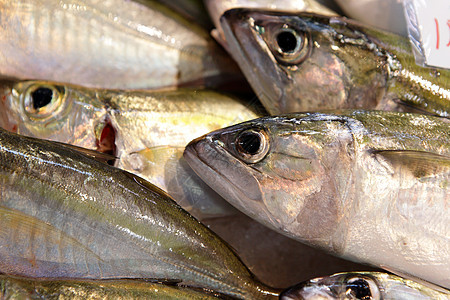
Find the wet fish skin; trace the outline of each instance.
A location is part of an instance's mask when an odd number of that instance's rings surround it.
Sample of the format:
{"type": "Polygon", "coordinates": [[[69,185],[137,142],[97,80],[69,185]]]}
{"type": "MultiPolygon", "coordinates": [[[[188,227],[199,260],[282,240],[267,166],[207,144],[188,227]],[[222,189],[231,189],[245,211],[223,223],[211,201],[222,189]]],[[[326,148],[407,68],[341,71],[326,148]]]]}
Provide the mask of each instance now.
{"type": "Polygon", "coordinates": [[[262,115],[252,104],[224,94],[206,90],[182,89],[171,91],[128,91],[95,89],[44,81],[4,81],[0,82],[0,122],[0,126],[14,132],[24,135],[57,141],[113,154],[117,157],[115,166],[141,176],[165,190],[181,205],[199,219],[233,214],[235,210],[225,201],[205,184],[186,164],[182,156],[185,145],[194,138],[214,130],[258,117],[262,115]],[[45,89],[53,91],[52,100],[37,110],[33,107],[39,100],[33,93],[45,89]]]}
{"type": "Polygon", "coordinates": [[[0,4],[0,24],[3,33],[0,39],[0,74],[11,77],[26,79],[50,80],[100,88],[147,89],[170,86],[181,86],[189,84],[213,86],[229,81],[230,77],[239,76],[239,70],[227,54],[216,45],[205,31],[155,1],[145,1],[145,5],[137,1],[111,0],[66,1],[52,0],[24,0],[20,1],[2,0],[0,4]]]}
{"type": "Polygon", "coordinates": [[[329,17],[303,13],[272,12],[255,10],[235,9],[225,13],[221,20],[230,52],[237,62],[258,96],[268,111],[273,114],[330,109],[375,109],[401,111],[418,111],[448,117],[450,109],[450,71],[442,69],[424,68],[416,65],[409,39],[389,33],[368,28],[351,20],[339,17],[329,17]]]}
{"type": "Polygon", "coordinates": [[[338,8],[334,2],[330,1],[300,0],[241,0],[237,1],[233,0],[224,0],[220,1],[214,0],[206,0],[205,5],[217,30],[212,32],[213,37],[220,42],[220,44],[227,48],[227,44],[220,21],[220,17],[228,10],[238,8],[252,8],[269,10],[274,11],[283,11],[298,12],[305,11],[325,15],[337,15],[333,8],[338,8]]]}
{"type": "Polygon", "coordinates": [[[450,177],[450,128],[448,119],[416,114],[374,111],[368,112],[356,110],[338,113],[305,113],[261,118],[213,132],[191,142],[186,148],[184,155],[189,164],[203,180],[233,205],[254,219],[283,234],[347,259],[380,267],[396,273],[408,274],[448,288],[450,284],[450,244],[448,238],[450,231],[449,207],[450,195],[448,184],[450,177]]]}
{"type": "Polygon", "coordinates": [[[63,299],[135,299],[223,299],[217,294],[211,293],[198,289],[192,289],[158,283],[147,282],[138,280],[38,280],[34,280],[29,278],[11,277],[0,275],[0,298],[3,299],[63,299]]]}
{"type": "Polygon", "coordinates": [[[442,289],[437,290],[421,284],[417,282],[386,273],[376,272],[357,272],[353,273],[340,273],[310,280],[288,289],[280,295],[280,300],[291,300],[300,299],[304,300],[313,299],[391,299],[424,299],[440,299],[442,300],[450,298],[450,292],[442,289]]]}
{"type": "Polygon", "coordinates": [[[17,135],[0,129],[0,232],[0,269],[6,274],[39,278],[114,279],[121,278],[133,278],[168,279],[178,281],[187,286],[205,288],[239,298],[270,298],[275,292],[256,281],[232,250],[212,232],[179,207],[165,192],[136,176],[93,159],[69,148],[47,141],[17,135]]]}

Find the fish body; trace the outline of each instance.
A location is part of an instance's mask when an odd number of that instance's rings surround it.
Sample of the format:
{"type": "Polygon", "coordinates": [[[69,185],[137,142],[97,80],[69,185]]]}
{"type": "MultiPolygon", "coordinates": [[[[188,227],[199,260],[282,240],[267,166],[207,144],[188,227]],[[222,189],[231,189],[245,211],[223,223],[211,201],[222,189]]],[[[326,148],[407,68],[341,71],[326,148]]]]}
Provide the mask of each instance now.
{"type": "Polygon", "coordinates": [[[424,68],[415,64],[415,60],[409,40],[397,35],[365,27],[351,20],[339,17],[329,17],[303,13],[269,12],[254,10],[235,9],[225,13],[221,20],[230,53],[236,60],[264,106],[272,114],[329,109],[376,109],[385,110],[423,112],[441,116],[448,116],[450,111],[450,71],[443,69],[424,68]]]}
{"type": "Polygon", "coordinates": [[[254,278],[240,260],[224,242],[175,203],[165,192],[136,176],[93,159],[67,147],[48,141],[17,135],[1,129],[0,134],[0,268],[4,274],[40,278],[104,279],[145,278],[175,281],[186,286],[205,288],[239,298],[269,297],[276,294],[273,290],[267,289],[254,278]]]}
{"type": "Polygon", "coordinates": [[[201,178],[233,205],[248,215],[275,230],[293,238],[347,259],[387,269],[392,272],[411,275],[444,287],[450,288],[450,205],[450,127],[448,119],[416,114],[374,111],[368,112],[355,110],[339,113],[307,113],[261,118],[217,131],[195,140],[187,146],[184,155],[189,164],[201,178]]]}
{"type": "Polygon", "coordinates": [[[235,210],[225,201],[207,186],[187,165],[182,157],[185,145],[196,137],[217,129],[261,116],[253,106],[236,98],[212,91],[185,89],[159,92],[104,90],[45,82],[26,81],[22,82],[5,81],[0,84],[0,126],[14,132],[24,135],[57,141],[112,154],[117,157],[115,166],[129,171],[146,179],[167,191],[181,205],[199,218],[231,214],[235,210]]]}
{"type": "Polygon", "coordinates": [[[143,4],[137,1],[113,0],[64,1],[54,0],[25,0],[21,1],[1,0],[0,5],[0,24],[3,33],[0,38],[0,74],[21,79],[50,80],[100,88],[147,89],[170,86],[197,85],[212,85],[221,83],[229,76],[238,76],[239,72],[232,60],[210,39],[205,31],[154,1],[147,1],[143,4]]]}
{"type": "Polygon", "coordinates": [[[136,280],[34,280],[29,278],[11,277],[0,275],[0,298],[5,299],[25,299],[29,300],[48,299],[101,299],[217,299],[219,295],[198,289],[193,289],[159,283],[155,283],[136,280]]]}
{"type": "Polygon", "coordinates": [[[442,300],[450,298],[450,293],[448,290],[434,289],[417,282],[399,277],[391,274],[378,272],[356,272],[354,273],[340,273],[320,278],[316,278],[302,283],[287,290],[280,295],[280,300],[296,300],[321,299],[325,300],[342,299],[384,299],[407,300],[413,299],[420,300],[442,300]]]}

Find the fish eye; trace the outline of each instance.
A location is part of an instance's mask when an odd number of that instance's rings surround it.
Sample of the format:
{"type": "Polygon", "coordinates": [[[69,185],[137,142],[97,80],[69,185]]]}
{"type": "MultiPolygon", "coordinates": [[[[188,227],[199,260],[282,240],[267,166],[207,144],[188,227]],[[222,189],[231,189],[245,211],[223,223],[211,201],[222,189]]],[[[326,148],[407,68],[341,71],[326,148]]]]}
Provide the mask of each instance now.
{"type": "Polygon", "coordinates": [[[350,299],[372,300],[376,300],[380,299],[380,293],[377,285],[374,281],[369,278],[359,277],[353,277],[346,280],[345,292],[346,296],[350,299]]]}
{"type": "Polygon", "coordinates": [[[32,84],[28,87],[23,95],[23,105],[25,112],[30,118],[38,120],[46,119],[51,116],[58,112],[61,108],[65,94],[65,89],[61,87],[55,86],[48,84],[43,84],[35,83],[37,84],[32,84]]]}
{"type": "Polygon", "coordinates": [[[255,163],[263,159],[267,153],[269,148],[268,135],[261,129],[250,129],[242,132],[237,136],[234,144],[237,155],[244,161],[248,163],[255,163]]]}
{"type": "Polygon", "coordinates": [[[283,64],[288,65],[298,64],[304,61],[308,57],[310,50],[308,34],[286,24],[273,30],[272,40],[269,44],[271,44],[272,52],[277,60],[278,61],[283,64]]]}

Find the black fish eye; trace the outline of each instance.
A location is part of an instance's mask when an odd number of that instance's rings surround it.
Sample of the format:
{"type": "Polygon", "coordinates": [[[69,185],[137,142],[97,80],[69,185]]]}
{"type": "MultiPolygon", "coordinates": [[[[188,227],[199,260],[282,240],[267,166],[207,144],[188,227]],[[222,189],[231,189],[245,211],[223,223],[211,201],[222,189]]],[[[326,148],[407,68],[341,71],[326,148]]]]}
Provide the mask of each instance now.
{"type": "Polygon", "coordinates": [[[32,92],[31,95],[33,108],[37,110],[49,104],[51,101],[53,97],[53,92],[50,88],[41,87],[32,92]]]}
{"type": "MultiPolygon", "coordinates": [[[[21,89],[24,91],[19,93],[24,110],[24,111],[28,117],[36,121],[43,121],[53,116],[56,116],[65,107],[66,91],[65,87],[41,82],[28,82],[25,89],[21,89]]],[[[19,86],[18,89],[20,91],[19,86]]]]}
{"type": "Polygon", "coordinates": [[[282,52],[287,53],[293,52],[297,48],[300,41],[298,35],[292,30],[284,30],[280,32],[279,32],[276,37],[277,43],[279,47],[282,52]]]}
{"type": "Polygon", "coordinates": [[[309,33],[294,26],[291,26],[287,24],[273,23],[266,25],[266,30],[263,34],[266,42],[277,61],[283,65],[296,65],[301,63],[310,55],[311,47],[309,40],[309,33]]]}
{"type": "Polygon", "coordinates": [[[245,153],[250,155],[254,155],[257,154],[260,147],[261,146],[260,135],[255,132],[249,131],[251,132],[245,132],[238,137],[236,142],[238,148],[240,152],[245,153]]]}
{"type": "Polygon", "coordinates": [[[366,300],[370,300],[373,299],[372,296],[370,285],[365,279],[361,278],[354,278],[347,281],[346,290],[346,294],[350,295],[356,299],[366,300]]]}
{"type": "Polygon", "coordinates": [[[267,153],[269,147],[267,134],[263,130],[259,129],[250,129],[240,133],[236,138],[234,143],[236,152],[239,158],[248,163],[255,163],[259,161],[264,158],[267,153]]]}

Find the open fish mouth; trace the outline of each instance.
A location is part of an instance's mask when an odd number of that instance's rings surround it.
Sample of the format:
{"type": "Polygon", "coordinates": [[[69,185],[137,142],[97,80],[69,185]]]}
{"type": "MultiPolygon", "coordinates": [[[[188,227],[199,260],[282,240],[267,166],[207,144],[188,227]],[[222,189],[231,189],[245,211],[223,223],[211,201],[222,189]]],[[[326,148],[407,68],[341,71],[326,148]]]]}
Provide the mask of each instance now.
{"type": "Polygon", "coordinates": [[[109,165],[114,165],[118,154],[117,150],[116,141],[117,131],[113,126],[111,120],[106,116],[106,120],[98,125],[96,132],[96,147],[97,147],[96,151],[110,155],[112,159],[107,161],[109,165]]]}

